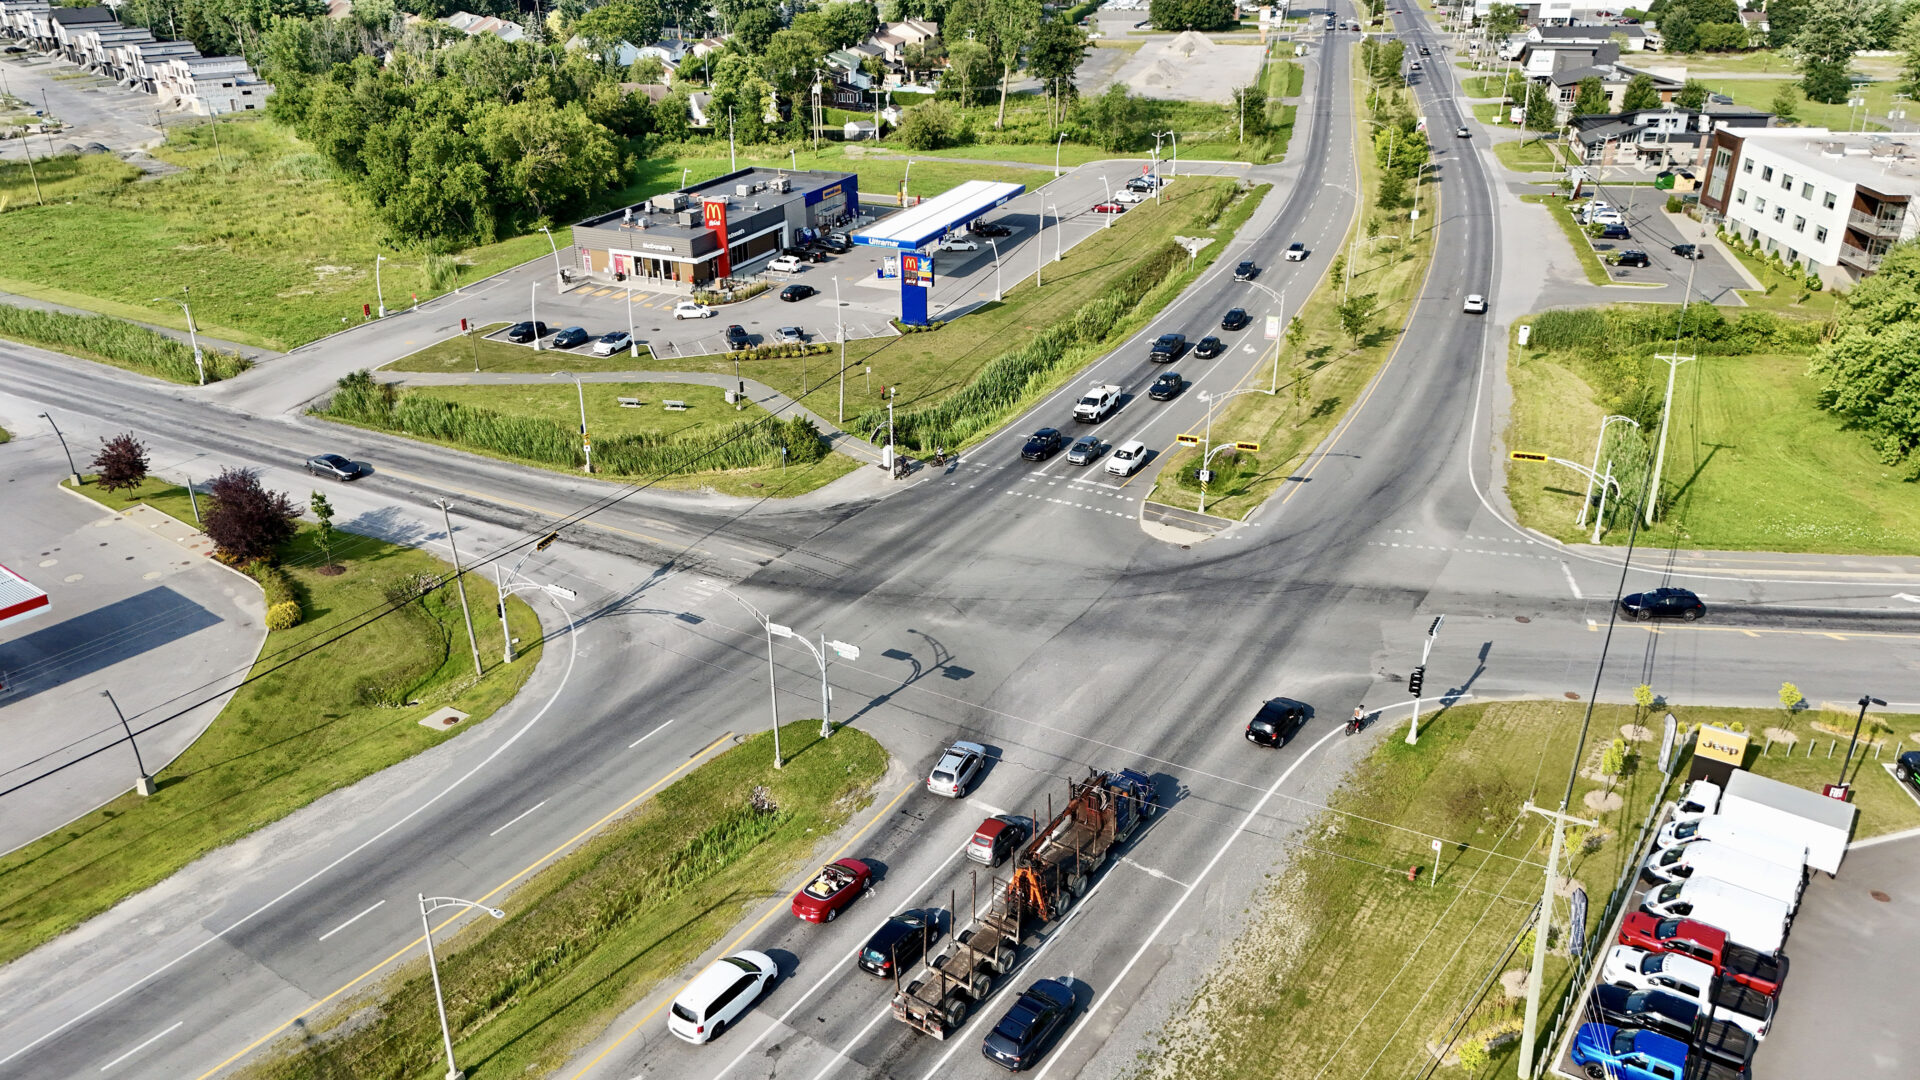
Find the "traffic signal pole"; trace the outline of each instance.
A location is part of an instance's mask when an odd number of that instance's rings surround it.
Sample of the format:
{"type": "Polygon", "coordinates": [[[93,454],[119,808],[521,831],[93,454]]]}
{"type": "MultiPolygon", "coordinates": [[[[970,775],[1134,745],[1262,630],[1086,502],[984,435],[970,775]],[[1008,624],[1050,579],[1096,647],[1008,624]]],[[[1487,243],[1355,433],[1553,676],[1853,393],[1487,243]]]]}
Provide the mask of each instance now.
{"type": "Polygon", "coordinates": [[[1412,716],[1406,740],[1408,745],[1417,745],[1421,696],[1426,665],[1438,631],[1444,620],[1444,614],[1434,618],[1424,639],[1421,664],[1416,667],[1409,677],[1408,690],[1411,698],[1412,716]]]}

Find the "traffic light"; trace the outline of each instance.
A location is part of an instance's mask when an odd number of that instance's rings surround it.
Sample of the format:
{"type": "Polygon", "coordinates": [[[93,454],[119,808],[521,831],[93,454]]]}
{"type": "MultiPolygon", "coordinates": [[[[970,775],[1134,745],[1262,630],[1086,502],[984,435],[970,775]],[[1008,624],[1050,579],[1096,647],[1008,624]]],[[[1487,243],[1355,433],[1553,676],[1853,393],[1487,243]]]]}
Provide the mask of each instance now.
{"type": "Polygon", "coordinates": [[[1425,667],[1424,665],[1414,668],[1408,681],[1408,691],[1411,697],[1416,698],[1420,696],[1424,678],[1425,667]]]}
{"type": "Polygon", "coordinates": [[[560,534],[554,531],[538,541],[535,547],[534,551],[543,551],[552,544],[559,539],[560,534]]]}

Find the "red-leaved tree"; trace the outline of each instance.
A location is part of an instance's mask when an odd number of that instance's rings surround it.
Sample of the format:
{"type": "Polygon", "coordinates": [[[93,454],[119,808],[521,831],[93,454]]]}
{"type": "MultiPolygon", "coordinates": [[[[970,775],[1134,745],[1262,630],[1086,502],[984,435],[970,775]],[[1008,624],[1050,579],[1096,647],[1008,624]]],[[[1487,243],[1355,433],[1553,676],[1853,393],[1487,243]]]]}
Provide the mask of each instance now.
{"type": "Polygon", "coordinates": [[[149,463],[146,447],[129,433],[124,433],[111,439],[102,439],[101,449],[90,466],[97,473],[97,485],[110,492],[140,487],[148,473],[149,463]]]}
{"type": "Polygon", "coordinates": [[[215,544],[217,555],[228,562],[238,564],[260,559],[271,559],[279,546],[294,537],[299,511],[285,493],[269,491],[262,486],[255,470],[226,468],[207,487],[214,505],[204,516],[203,527],[215,544]]]}

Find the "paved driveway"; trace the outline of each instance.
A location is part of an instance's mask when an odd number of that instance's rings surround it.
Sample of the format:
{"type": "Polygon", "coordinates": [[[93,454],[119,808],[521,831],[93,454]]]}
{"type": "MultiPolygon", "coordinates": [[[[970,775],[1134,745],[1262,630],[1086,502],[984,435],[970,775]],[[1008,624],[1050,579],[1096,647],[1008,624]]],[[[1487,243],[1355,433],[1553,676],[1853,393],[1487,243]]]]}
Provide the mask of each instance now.
{"type": "MultiPolygon", "coordinates": [[[[55,151],[96,141],[117,152],[146,148],[161,138],[162,110],[157,97],[118,86],[109,79],[88,73],[66,61],[31,55],[6,57],[0,64],[12,95],[26,100],[31,108],[50,110],[50,115],[68,126],[51,139],[55,151]]],[[[28,149],[27,140],[0,140],[0,159],[24,160],[28,149]]],[[[48,152],[48,139],[33,135],[29,146],[36,159],[48,152]]]]}

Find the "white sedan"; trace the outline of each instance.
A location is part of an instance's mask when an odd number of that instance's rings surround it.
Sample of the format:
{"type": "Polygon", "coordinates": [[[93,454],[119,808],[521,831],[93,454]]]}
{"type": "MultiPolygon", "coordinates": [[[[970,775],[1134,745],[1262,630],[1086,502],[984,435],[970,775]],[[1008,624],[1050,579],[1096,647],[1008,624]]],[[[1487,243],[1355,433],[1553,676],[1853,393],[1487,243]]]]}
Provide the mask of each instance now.
{"type": "Polygon", "coordinates": [[[1483,314],[1487,311],[1487,302],[1482,294],[1469,294],[1464,301],[1463,309],[1464,313],[1483,314]]]}
{"type": "Polygon", "coordinates": [[[1124,188],[1114,195],[1114,201],[1125,203],[1138,203],[1143,201],[1146,197],[1143,193],[1124,188]]]}
{"type": "Polygon", "coordinates": [[[937,247],[939,251],[958,252],[969,252],[978,251],[979,245],[975,241],[954,237],[950,237],[940,241],[937,247]]]}
{"type": "Polygon", "coordinates": [[[713,309],[693,301],[681,301],[673,308],[673,315],[676,320],[713,317],[715,313],[713,309]]]}
{"type": "Polygon", "coordinates": [[[591,350],[592,354],[596,356],[610,356],[631,346],[632,340],[629,334],[624,331],[614,331],[603,335],[596,340],[591,350]]]}

